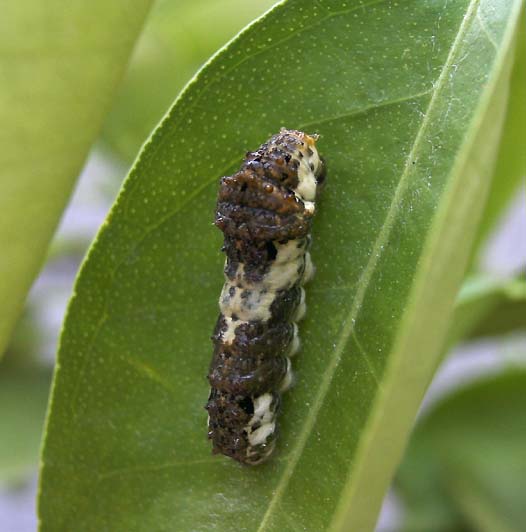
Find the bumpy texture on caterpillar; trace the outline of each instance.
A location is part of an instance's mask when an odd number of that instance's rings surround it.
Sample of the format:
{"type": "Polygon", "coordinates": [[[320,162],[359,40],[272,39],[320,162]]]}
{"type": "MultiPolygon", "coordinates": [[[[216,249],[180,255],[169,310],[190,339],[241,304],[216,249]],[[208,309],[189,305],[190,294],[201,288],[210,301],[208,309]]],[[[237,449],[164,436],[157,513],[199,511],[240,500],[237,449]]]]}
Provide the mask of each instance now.
{"type": "Polygon", "coordinates": [[[315,200],[325,178],[324,166],[315,147],[316,135],[311,136],[299,131],[282,129],[256,151],[248,153],[239,172],[221,179],[215,223],[224,233],[224,249],[226,253],[225,282],[219,302],[221,312],[213,334],[214,352],[208,376],[211,392],[206,408],[209,414],[208,437],[213,441],[213,452],[225,454],[243,463],[253,465],[263,462],[273,452],[276,435],[276,418],[280,401],[280,394],[290,386],[292,378],[290,358],[299,348],[296,322],[305,314],[305,294],[303,286],[312,276],[313,270],[309,252],[311,223],[315,212],[315,200]]]}

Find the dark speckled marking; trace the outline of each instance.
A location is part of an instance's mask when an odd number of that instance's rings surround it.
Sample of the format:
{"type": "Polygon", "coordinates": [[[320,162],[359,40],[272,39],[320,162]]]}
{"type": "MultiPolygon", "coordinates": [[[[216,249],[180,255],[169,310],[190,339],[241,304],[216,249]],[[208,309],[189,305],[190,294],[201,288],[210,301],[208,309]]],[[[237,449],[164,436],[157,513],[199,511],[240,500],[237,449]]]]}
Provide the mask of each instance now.
{"type": "Polygon", "coordinates": [[[305,255],[310,244],[309,234],[314,213],[313,206],[318,187],[325,178],[325,167],[318,158],[315,148],[315,138],[298,131],[283,129],[255,152],[248,152],[240,170],[233,175],[221,178],[215,223],[224,234],[223,250],[227,257],[224,271],[226,283],[220,303],[225,314],[220,314],[212,337],[214,352],[208,375],[211,391],[206,408],[209,414],[208,435],[213,444],[213,452],[229,456],[242,463],[252,465],[264,462],[272,452],[277,434],[276,420],[283,384],[287,382],[288,355],[297,329],[293,320],[301,300],[306,260],[305,255]]]}

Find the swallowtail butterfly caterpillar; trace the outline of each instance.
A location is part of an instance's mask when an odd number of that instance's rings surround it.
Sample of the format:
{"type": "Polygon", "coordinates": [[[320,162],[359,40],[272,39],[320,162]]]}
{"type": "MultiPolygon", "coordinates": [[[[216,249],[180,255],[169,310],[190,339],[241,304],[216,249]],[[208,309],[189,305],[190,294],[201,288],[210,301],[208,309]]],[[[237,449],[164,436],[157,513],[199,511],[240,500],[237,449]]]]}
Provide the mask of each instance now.
{"type": "Polygon", "coordinates": [[[248,152],[239,172],[221,179],[216,212],[215,225],[224,233],[225,269],[225,282],[219,301],[220,313],[212,338],[214,350],[208,376],[211,391],[206,408],[209,414],[208,437],[212,440],[214,453],[222,453],[244,464],[255,465],[267,459],[273,451],[276,435],[276,417],[279,409],[281,393],[290,386],[292,379],[290,358],[299,348],[298,328],[296,324],[306,311],[304,285],[314,274],[309,252],[311,223],[315,212],[315,201],[325,178],[325,167],[314,144],[319,137],[298,131],[283,129],[254,152],[248,152]]]}

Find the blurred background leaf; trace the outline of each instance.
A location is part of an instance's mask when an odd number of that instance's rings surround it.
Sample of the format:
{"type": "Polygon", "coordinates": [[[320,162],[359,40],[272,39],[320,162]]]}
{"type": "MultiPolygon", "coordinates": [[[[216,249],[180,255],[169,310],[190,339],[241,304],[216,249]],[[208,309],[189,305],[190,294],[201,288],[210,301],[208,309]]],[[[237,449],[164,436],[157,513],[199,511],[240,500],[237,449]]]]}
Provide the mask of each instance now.
{"type": "Polygon", "coordinates": [[[514,367],[498,375],[484,378],[469,384],[445,397],[423,416],[414,432],[403,462],[398,472],[396,484],[397,492],[404,503],[405,519],[401,528],[404,532],[471,530],[485,532],[522,531],[526,522],[526,508],[523,501],[526,487],[526,372],[524,368],[514,367]]]}
{"type": "Polygon", "coordinates": [[[15,366],[8,368],[3,368],[0,374],[0,484],[16,485],[25,481],[33,474],[38,463],[42,431],[51,375],[51,371],[47,369],[32,369],[15,366]]]}
{"type": "Polygon", "coordinates": [[[160,0],[156,4],[140,38],[125,78],[103,128],[103,139],[119,157],[129,164],[135,158],[140,147],[167,110],[176,95],[207,59],[247,24],[274,4],[276,0],[176,0],[160,0]]]}
{"type": "Polygon", "coordinates": [[[480,260],[481,249],[502,217],[521,184],[523,185],[523,195],[526,176],[526,151],[524,144],[526,117],[526,14],[523,10],[521,20],[515,52],[515,60],[511,78],[509,100],[498,156],[490,191],[487,198],[486,204],[474,247],[474,261],[480,260]]]}
{"type": "Polygon", "coordinates": [[[49,243],[91,145],[97,136],[117,85],[123,73],[133,45],[150,6],[151,0],[141,0],[133,4],[120,0],[110,3],[98,0],[88,3],[78,0],[65,4],[60,0],[21,2],[10,0],[3,3],[0,24],[0,124],[0,280],[0,355],[4,351],[11,331],[22,309],[27,292],[44,260],[49,243]]]}
{"type": "Polygon", "coordinates": [[[464,283],[457,299],[454,317],[450,333],[450,346],[461,340],[469,340],[480,338],[503,335],[515,331],[526,331],[526,279],[522,277],[511,279],[501,279],[481,275],[467,278],[464,283]]]}

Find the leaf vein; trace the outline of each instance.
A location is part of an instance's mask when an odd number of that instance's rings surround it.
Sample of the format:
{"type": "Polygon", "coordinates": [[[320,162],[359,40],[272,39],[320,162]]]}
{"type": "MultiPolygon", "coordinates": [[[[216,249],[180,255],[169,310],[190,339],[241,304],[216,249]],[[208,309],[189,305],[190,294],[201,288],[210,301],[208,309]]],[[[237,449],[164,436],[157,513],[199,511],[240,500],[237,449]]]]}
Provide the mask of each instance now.
{"type": "Polygon", "coordinates": [[[424,135],[427,129],[431,114],[435,107],[437,96],[448,81],[448,75],[453,66],[453,58],[462,42],[462,38],[468,25],[473,20],[473,11],[479,0],[471,0],[468,7],[433,90],[431,98],[418,130],[410,152],[407,157],[402,174],[384,222],[377,237],[368,261],[358,281],[356,294],[351,308],[342,328],[341,334],[325,372],[322,376],[321,382],[311,408],[307,413],[302,429],[297,438],[294,446],[289,454],[290,458],[279,481],[258,529],[259,532],[265,529],[294,471],[314,425],[348,341],[354,329],[354,324],[360,312],[364,298],[383,250],[388,241],[389,235],[399,211],[402,197],[406,190],[410,175],[415,172],[417,165],[412,165],[424,140],[424,135]]]}
{"type": "Polygon", "coordinates": [[[351,334],[352,338],[357,346],[359,352],[365,360],[367,365],[369,369],[370,375],[372,376],[378,387],[380,387],[381,383],[376,373],[376,369],[373,364],[370,357],[365,350],[358,339],[358,338],[354,329],[351,334]]]}
{"type": "Polygon", "coordinates": [[[478,10],[476,16],[476,18],[478,22],[480,27],[490,43],[496,51],[497,49],[498,51],[498,46],[496,42],[494,37],[489,30],[486,24],[486,22],[480,12],[480,10],[478,10]]]}
{"type": "Polygon", "coordinates": [[[166,379],[155,369],[149,365],[142,361],[133,357],[129,356],[127,357],[123,357],[124,362],[131,366],[135,371],[144,376],[149,380],[159,385],[164,389],[169,392],[175,398],[177,398],[177,393],[175,389],[171,386],[170,382],[166,379]]]}
{"type": "Polygon", "coordinates": [[[347,111],[343,113],[324,118],[300,125],[298,129],[302,130],[309,127],[341,119],[343,119],[362,114],[385,107],[414,100],[432,93],[433,89],[428,89],[428,90],[395,99],[389,99],[373,103],[367,106],[347,111]]]}

